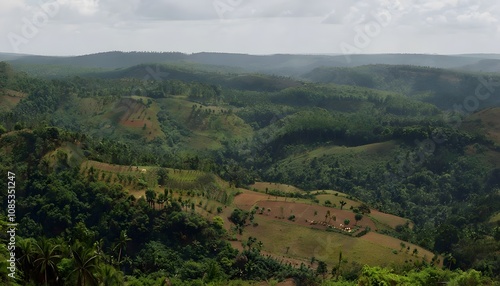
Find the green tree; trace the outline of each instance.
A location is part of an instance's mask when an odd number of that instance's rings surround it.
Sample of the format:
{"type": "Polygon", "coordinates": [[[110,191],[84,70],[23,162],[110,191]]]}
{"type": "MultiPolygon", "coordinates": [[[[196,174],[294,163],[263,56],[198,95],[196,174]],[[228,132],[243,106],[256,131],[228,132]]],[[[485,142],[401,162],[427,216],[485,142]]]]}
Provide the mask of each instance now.
{"type": "Polygon", "coordinates": [[[124,285],[123,277],[123,273],[121,271],[117,271],[113,266],[109,265],[105,264],[107,265],[102,265],[98,274],[99,285],[101,286],[116,285],[124,285]]]}
{"type": "Polygon", "coordinates": [[[12,75],[12,70],[9,64],[8,64],[4,62],[0,62],[0,89],[3,89],[7,87],[9,79],[12,75]]]}
{"type": "Polygon", "coordinates": [[[154,208],[155,206],[155,202],[157,194],[156,193],[154,189],[148,188],[145,193],[146,197],[146,200],[150,206],[150,207],[154,208]]]}
{"type": "Polygon", "coordinates": [[[81,286],[91,285],[92,286],[97,286],[98,284],[97,274],[98,274],[100,270],[99,263],[99,256],[94,249],[83,244],[78,241],[77,240],[73,246],[70,249],[71,256],[73,260],[73,270],[68,276],[72,277],[76,276],[76,285],[81,286]]]}
{"type": "Polygon", "coordinates": [[[61,260],[62,256],[60,249],[62,247],[58,244],[54,244],[46,238],[42,238],[41,240],[35,242],[34,246],[36,257],[34,261],[34,265],[38,272],[43,275],[43,281],[42,281],[45,285],[49,285],[49,281],[53,281],[57,280],[58,276],[58,272],[57,263],[61,260]]]}
{"type": "Polygon", "coordinates": [[[118,266],[121,262],[122,255],[123,251],[125,251],[127,247],[127,245],[131,240],[131,238],[129,238],[126,231],[124,230],[122,230],[119,237],[115,243],[114,249],[112,250],[116,252],[118,249],[118,255],[117,262],[118,266]]]}
{"type": "Polygon", "coordinates": [[[166,200],[166,197],[164,193],[160,193],[158,196],[157,200],[158,206],[159,204],[160,209],[163,209],[164,204],[166,200]]]}
{"type": "Polygon", "coordinates": [[[159,185],[164,186],[168,181],[168,171],[164,168],[158,168],[156,174],[157,172],[158,183],[159,185]]]}
{"type": "Polygon", "coordinates": [[[400,246],[401,246],[400,252],[404,251],[402,250],[406,248],[406,244],[404,242],[400,242],[400,246]]]}
{"type": "Polygon", "coordinates": [[[240,209],[235,209],[231,214],[229,218],[235,225],[242,227],[245,225],[246,221],[246,220],[249,216],[249,213],[240,209]]]}
{"type": "Polygon", "coordinates": [[[362,221],[363,215],[359,213],[357,213],[356,215],[355,213],[355,219],[356,221],[355,225],[357,225],[357,224],[361,219],[362,221]]]}
{"type": "Polygon", "coordinates": [[[363,214],[366,214],[371,212],[369,206],[367,204],[363,203],[359,206],[358,207],[359,211],[363,214]]]}
{"type": "Polygon", "coordinates": [[[318,259],[318,265],[316,271],[317,274],[323,276],[323,279],[325,279],[325,277],[328,271],[327,268],[327,264],[323,261],[319,261],[318,259]]]}
{"type": "Polygon", "coordinates": [[[0,125],[0,135],[1,135],[7,132],[7,130],[1,123],[0,125]]]}
{"type": "Polygon", "coordinates": [[[33,271],[35,268],[34,262],[36,258],[35,245],[34,247],[35,242],[34,239],[29,238],[27,239],[20,239],[17,243],[17,248],[18,252],[16,254],[18,258],[19,267],[22,272],[23,281],[29,283],[33,275],[33,271]]]}
{"type": "Polygon", "coordinates": [[[340,206],[341,211],[346,204],[347,204],[344,200],[340,200],[339,202],[340,206]]]}
{"type": "Polygon", "coordinates": [[[330,210],[327,210],[326,215],[325,213],[325,218],[324,222],[328,221],[327,220],[331,215],[330,210]]]}

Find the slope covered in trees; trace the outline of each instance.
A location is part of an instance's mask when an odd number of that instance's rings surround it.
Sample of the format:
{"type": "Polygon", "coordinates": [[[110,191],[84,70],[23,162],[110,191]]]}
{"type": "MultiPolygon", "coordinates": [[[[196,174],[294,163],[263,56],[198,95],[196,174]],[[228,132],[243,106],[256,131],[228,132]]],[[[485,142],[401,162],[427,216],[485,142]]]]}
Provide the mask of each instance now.
{"type": "Polygon", "coordinates": [[[500,93],[499,85],[500,77],[496,74],[486,74],[466,73],[457,71],[425,67],[389,65],[370,65],[351,68],[321,67],[303,75],[304,78],[317,82],[352,85],[397,92],[423,101],[431,103],[442,109],[456,111],[454,106],[466,104],[473,107],[474,111],[491,106],[498,105],[500,93]],[[466,99],[472,101],[476,100],[478,102],[465,102],[466,99]],[[481,96],[481,94],[491,94],[488,96],[481,96]]]}
{"type": "MultiPolygon", "coordinates": [[[[371,207],[411,219],[415,226],[402,225],[384,232],[406,242],[420,245],[443,257],[445,267],[464,270],[475,269],[491,279],[497,279],[500,268],[498,256],[500,229],[493,218],[499,214],[500,196],[498,181],[499,155],[493,109],[488,115],[447,114],[445,102],[461,101],[481,83],[472,75],[427,68],[372,66],[351,70],[328,70],[325,74],[327,83],[307,83],[287,78],[250,74],[240,75],[161,66],[159,72],[173,74],[164,78],[143,78],[154,65],[142,65],[128,69],[79,77],[41,79],[13,71],[3,63],[0,70],[0,97],[23,94],[15,104],[0,104],[0,144],[2,173],[15,169],[24,199],[17,204],[21,223],[19,235],[27,250],[53,249],[58,273],[40,273],[40,265],[23,264],[26,272],[21,279],[42,283],[59,277],[71,285],[84,277],[70,270],[87,258],[100,271],[116,272],[113,279],[122,279],[120,273],[150,280],[177,276],[180,280],[209,282],[212,274],[222,281],[238,279],[260,280],[291,277],[303,281],[317,281],[324,275],[306,267],[294,268],[262,255],[252,246],[239,253],[227,245],[227,233],[216,224],[188,210],[192,206],[163,197],[161,211],[150,207],[157,202],[129,197],[124,188],[106,176],[98,177],[78,169],[78,160],[68,160],[78,147],[78,156],[105,163],[132,166],[151,166],[197,170],[216,174],[236,187],[247,186],[259,180],[296,185],[304,190],[333,189],[362,200],[371,207]],[[177,272],[169,261],[177,261],[193,271],[177,272]],[[127,236],[131,241],[119,243],[121,233],[127,236]]],[[[382,269],[353,267],[352,280],[375,275],[387,278],[382,269]]],[[[465,273],[440,272],[444,280],[477,278],[479,274],[471,270],[465,273]]],[[[96,269],[88,279],[103,279],[96,269]]],[[[481,102],[488,106],[495,105],[495,100],[481,102]]],[[[399,269],[399,274],[408,273],[409,269],[399,269]]]]}

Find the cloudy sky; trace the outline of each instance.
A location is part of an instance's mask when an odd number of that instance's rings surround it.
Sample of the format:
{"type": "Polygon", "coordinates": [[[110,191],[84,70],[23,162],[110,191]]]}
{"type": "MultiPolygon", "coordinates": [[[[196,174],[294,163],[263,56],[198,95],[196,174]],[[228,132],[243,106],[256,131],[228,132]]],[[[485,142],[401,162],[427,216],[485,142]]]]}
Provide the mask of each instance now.
{"type": "Polygon", "coordinates": [[[334,0],[12,0],[0,2],[0,52],[11,52],[50,55],[78,55],[112,50],[131,51],[178,51],[188,53],[205,51],[262,54],[287,53],[316,54],[321,53],[425,53],[449,54],[470,53],[500,53],[500,5],[498,0],[372,0],[368,1],[334,0]]]}

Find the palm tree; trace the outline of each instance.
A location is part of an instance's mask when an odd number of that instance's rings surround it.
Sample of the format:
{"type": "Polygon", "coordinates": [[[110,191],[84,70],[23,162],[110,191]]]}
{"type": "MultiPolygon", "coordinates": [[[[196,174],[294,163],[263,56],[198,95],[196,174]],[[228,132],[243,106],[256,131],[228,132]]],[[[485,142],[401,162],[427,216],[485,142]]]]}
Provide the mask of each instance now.
{"type": "Polygon", "coordinates": [[[18,252],[19,257],[17,260],[21,270],[23,274],[23,278],[25,282],[29,282],[33,274],[32,272],[34,268],[34,261],[36,258],[34,243],[33,239],[27,238],[29,239],[22,239],[17,242],[17,247],[19,250],[19,254],[18,252]]]}
{"type": "Polygon", "coordinates": [[[166,199],[165,195],[162,193],[158,195],[157,202],[160,207],[160,209],[162,209],[166,199]]]}
{"type": "Polygon", "coordinates": [[[120,232],[120,236],[118,239],[115,243],[115,245],[113,249],[113,251],[116,251],[116,249],[119,249],[117,264],[119,265],[121,261],[122,251],[124,251],[126,248],[128,242],[132,240],[128,237],[128,236],[125,230],[123,230],[120,232]]]}
{"type": "Polygon", "coordinates": [[[145,192],[146,198],[146,200],[153,209],[155,205],[156,193],[153,189],[149,189],[145,192]]]}
{"type": "Polygon", "coordinates": [[[74,269],[69,275],[70,276],[76,275],[77,279],[77,285],[80,286],[90,285],[94,286],[98,286],[98,280],[95,275],[99,270],[99,256],[93,248],[89,248],[78,241],[71,248],[71,255],[73,259],[74,269]]]}
{"type": "Polygon", "coordinates": [[[113,266],[109,265],[104,265],[100,268],[99,277],[99,285],[105,286],[112,285],[122,285],[124,284],[123,279],[122,272],[116,270],[113,266]]]}
{"type": "Polygon", "coordinates": [[[48,284],[49,277],[53,279],[57,279],[57,264],[62,257],[60,250],[60,245],[56,244],[52,244],[51,242],[44,238],[43,239],[34,243],[34,247],[36,255],[36,259],[34,261],[34,267],[38,270],[40,274],[43,274],[43,280],[45,285],[49,285],[48,284]]]}

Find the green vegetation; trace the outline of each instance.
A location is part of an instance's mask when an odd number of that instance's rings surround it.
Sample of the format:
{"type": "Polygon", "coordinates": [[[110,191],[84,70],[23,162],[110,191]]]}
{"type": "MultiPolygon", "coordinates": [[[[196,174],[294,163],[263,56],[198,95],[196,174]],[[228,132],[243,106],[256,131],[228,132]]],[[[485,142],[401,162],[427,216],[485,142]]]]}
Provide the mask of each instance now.
{"type": "MultiPolygon", "coordinates": [[[[173,285],[243,285],[257,281],[292,279],[304,285],[350,285],[356,282],[362,285],[424,285],[447,282],[451,285],[492,285],[500,272],[499,258],[500,152],[495,118],[500,110],[491,108],[473,115],[453,114],[463,125],[451,125],[445,112],[447,102],[464,101],[461,96],[477,88],[476,74],[406,66],[370,66],[351,69],[324,69],[313,71],[307,77],[325,83],[311,83],[278,76],[228,73],[211,69],[198,70],[192,66],[158,65],[156,71],[170,75],[165,79],[143,80],[151,65],[141,65],[110,71],[90,73],[74,77],[32,78],[0,62],[0,171],[16,173],[18,236],[18,281],[9,280],[4,266],[0,272],[1,284],[26,285],[107,285],[161,285],[168,280],[173,285]],[[335,238],[328,252],[319,258],[317,238],[328,241],[335,238]],[[393,264],[384,264],[380,257],[392,257],[393,264]]],[[[481,102],[483,108],[496,105],[493,99],[481,102]]],[[[4,229],[6,221],[4,208],[1,221],[4,229]]],[[[9,254],[0,252],[1,261],[9,254]]],[[[3,175],[0,184],[8,185],[3,175]]]]}

